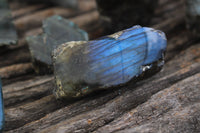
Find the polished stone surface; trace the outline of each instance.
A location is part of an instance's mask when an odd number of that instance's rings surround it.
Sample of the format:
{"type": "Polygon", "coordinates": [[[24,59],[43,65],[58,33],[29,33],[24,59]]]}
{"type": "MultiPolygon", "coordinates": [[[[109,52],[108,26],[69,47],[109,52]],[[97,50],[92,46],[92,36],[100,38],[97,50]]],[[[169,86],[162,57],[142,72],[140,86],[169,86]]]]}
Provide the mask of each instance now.
{"type": "Polygon", "coordinates": [[[102,89],[106,89],[111,87],[124,84],[130,81],[134,78],[139,76],[147,71],[153,71],[153,69],[162,67],[164,63],[163,60],[164,52],[166,48],[167,41],[164,33],[160,31],[145,27],[135,26],[130,28],[105,37],[100,38],[96,40],[90,41],[78,41],[66,43],[60,46],[54,50],[53,61],[55,78],[57,87],[55,91],[56,98],[71,98],[80,97],[88,94],[96,90],[102,89]]]}

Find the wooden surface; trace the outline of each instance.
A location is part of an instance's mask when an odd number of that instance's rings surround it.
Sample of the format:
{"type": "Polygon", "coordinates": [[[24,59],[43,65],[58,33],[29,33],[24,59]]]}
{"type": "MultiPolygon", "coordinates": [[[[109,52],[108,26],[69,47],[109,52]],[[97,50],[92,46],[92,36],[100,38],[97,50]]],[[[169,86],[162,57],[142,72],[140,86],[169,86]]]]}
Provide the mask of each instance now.
{"type": "Polygon", "coordinates": [[[58,7],[48,7],[45,5],[30,5],[20,4],[15,1],[10,3],[14,20],[19,36],[19,41],[18,45],[6,47],[0,49],[0,74],[3,80],[3,90],[5,106],[5,115],[6,119],[5,132],[13,133],[44,132],[75,132],[77,133],[98,132],[104,133],[109,132],[163,132],[200,132],[200,46],[199,40],[191,35],[189,31],[185,29],[184,14],[184,6],[182,0],[160,0],[160,4],[156,11],[156,15],[153,19],[150,26],[162,30],[167,33],[168,45],[166,55],[166,63],[162,71],[152,77],[136,83],[131,83],[123,87],[115,88],[109,91],[103,91],[88,97],[71,102],[65,102],[56,100],[52,94],[54,83],[53,75],[39,76],[34,73],[31,63],[30,55],[25,37],[29,35],[35,35],[42,32],[41,27],[43,19],[55,14],[61,15],[73,21],[89,33],[90,38],[94,39],[103,35],[103,26],[99,21],[99,17],[94,0],[79,0],[79,10],[66,9],[58,7]]]}

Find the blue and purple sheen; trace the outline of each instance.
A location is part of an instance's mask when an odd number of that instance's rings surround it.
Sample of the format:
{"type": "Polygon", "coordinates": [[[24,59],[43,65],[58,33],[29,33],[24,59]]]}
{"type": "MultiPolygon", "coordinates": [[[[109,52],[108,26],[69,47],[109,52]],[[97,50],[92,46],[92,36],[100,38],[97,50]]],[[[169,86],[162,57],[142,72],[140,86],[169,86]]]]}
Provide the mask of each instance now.
{"type": "Polygon", "coordinates": [[[4,118],[5,120],[4,115],[4,107],[3,104],[4,106],[3,101],[2,86],[1,79],[0,80],[0,133],[3,129],[4,125],[4,118]]]}
{"type": "Polygon", "coordinates": [[[116,36],[108,36],[101,38],[98,40],[90,41],[87,49],[89,49],[90,65],[90,73],[94,73],[91,76],[87,75],[87,81],[91,83],[98,81],[103,87],[107,87],[121,84],[125,83],[129,81],[134,77],[140,75],[143,71],[142,66],[148,65],[153,63],[157,61],[163,57],[163,53],[166,49],[167,41],[164,33],[158,30],[150,28],[138,26],[133,26],[135,27],[130,28],[118,33],[116,36]]]}

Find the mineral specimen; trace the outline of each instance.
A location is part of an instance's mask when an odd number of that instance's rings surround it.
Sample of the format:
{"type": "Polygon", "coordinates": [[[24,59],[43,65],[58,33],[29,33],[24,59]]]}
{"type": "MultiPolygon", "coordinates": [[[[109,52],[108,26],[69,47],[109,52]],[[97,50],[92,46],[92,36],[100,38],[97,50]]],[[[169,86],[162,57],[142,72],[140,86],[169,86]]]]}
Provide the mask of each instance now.
{"type": "Polygon", "coordinates": [[[139,24],[144,25],[148,24],[150,21],[150,20],[154,14],[154,9],[155,11],[157,4],[158,6],[158,0],[96,0],[99,12],[100,12],[102,20],[106,23],[104,24],[108,24],[108,29],[111,30],[112,33],[123,29],[128,28],[135,24],[139,24]]]}
{"type": "Polygon", "coordinates": [[[134,27],[118,32],[112,35],[107,36],[93,41],[74,41],[63,44],[54,50],[53,57],[54,72],[55,76],[56,87],[54,92],[57,98],[74,98],[81,97],[97,90],[111,88],[111,87],[124,84],[139,76],[143,75],[144,73],[154,71],[155,69],[159,70],[164,63],[163,58],[166,47],[167,41],[164,33],[160,31],[145,27],[138,26],[134,26],[134,27]]]}
{"type": "Polygon", "coordinates": [[[5,120],[4,115],[4,105],[3,107],[4,103],[3,105],[3,99],[2,88],[1,79],[0,81],[0,132],[2,132],[4,125],[4,118],[5,120]]]}
{"type": "Polygon", "coordinates": [[[59,45],[70,41],[75,41],[88,40],[88,34],[84,31],[80,29],[72,22],[59,16],[52,16],[44,21],[43,24],[43,29],[44,33],[41,35],[28,37],[27,39],[29,46],[29,48],[33,58],[33,64],[36,72],[40,74],[44,74],[53,73],[52,64],[51,54],[54,49],[59,45]]]}
{"type": "Polygon", "coordinates": [[[193,33],[199,35],[200,35],[200,0],[186,0],[186,8],[187,20],[186,18],[187,22],[187,27],[192,30],[193,33]]]}
{"type": "Polygon", "coordinates": [[[6,0],[0,0],[0,46],[14,44],[18,43],[17,42],[17,34],[13,23],[12,22],[11,11],[9,9],[8,4],[6,0]]]}

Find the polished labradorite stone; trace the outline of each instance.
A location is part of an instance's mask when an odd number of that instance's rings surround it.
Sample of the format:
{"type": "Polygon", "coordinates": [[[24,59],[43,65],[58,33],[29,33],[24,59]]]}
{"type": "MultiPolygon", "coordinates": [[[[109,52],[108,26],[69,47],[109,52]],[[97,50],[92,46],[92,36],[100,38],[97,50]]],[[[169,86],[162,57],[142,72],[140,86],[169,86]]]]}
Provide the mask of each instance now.
{"type": "Polygon", "coordinates": [[[107,24],[107,29],[109,29],[112,33],[123,29],[128,28],[135,24],[137,24],[146,25],[150,23],[150,21],[154,14],[154,12],[158,4],[158,0],[96,0],[97,6],[101,16],[101,20],[107,24]]]}
{"type": "Polygon", "coordinates": [[[59,16],[52,16],[44,21],[43,24],[43,32],[45,32],[41,35],[28,37],[27,39],[29,46],[30,51],[32,55],[33,59],[34,69],[35,67],[36,72],[41,74],[52,73],[53,69],[52,68],[52,63],[51,54],[54,49],[59,45],[70,41],[75,41],[88,40],[88,34],[84,31],[80,29],[72,22],[59,16]]]}
{"type": "Polygon", "coordinates": [[[8,6],[8,4],[6,0],[0,0],[0,46],[14,44],[18,43],[17,42],[17,35],[13,22],[12,24],[12,19],[11,12],[8,6]]]}
{"type": "Polygon", "coordinates": [[[186,0],[186,11],[187,17],[186,16],[187,20],[186,18],[187,22],[187,27],[195,34],[200,35],[200,0],[186,0]]]}
{"type": "Polygon", "coordinates": [[[141,75],[148,71],[150,73],[161,68],[164,63],[163,58],[166,47],[167,41],[164,33],[160,31],[145,27],[138,26],[134,26],[134,27],[118,32],[114,34],[91,41],[75,41],[66,43],[61,45],[56,49],[54,51],[53,58],[54,72],[56,85],[55,94],[57,98],[74,98],[83,96],[100,89],[107,89],[111,87],[124,84],[141,75]]]}
{"type": "Polygon", "coordinates": [[[0,81],[0,132],[2,132],[4,125],[4,118],[5,120],[4,115],[4,107],[3,100],[2,87],[1,78],[0,81]]]}

